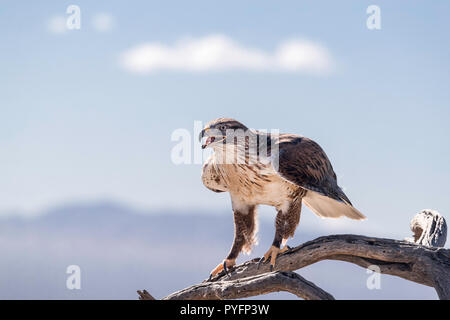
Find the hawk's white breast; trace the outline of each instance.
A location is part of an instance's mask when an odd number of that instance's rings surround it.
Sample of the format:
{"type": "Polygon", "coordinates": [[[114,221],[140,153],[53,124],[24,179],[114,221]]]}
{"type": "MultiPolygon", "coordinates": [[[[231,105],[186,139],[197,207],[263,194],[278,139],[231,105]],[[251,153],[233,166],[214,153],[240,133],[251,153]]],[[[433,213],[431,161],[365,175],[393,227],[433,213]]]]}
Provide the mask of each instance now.
{"type": "Polygon", "coordinates": [[[234,201],[242,202],[255,205],[262,204],[280,207],[291,201],[293,196],[298,192],[299,187],[283,179],[274,169],[271,163],[265,164],[261,163],[251,164],[222,164],[217,162],[214,154],[204,163],[202,174],[202,179],[205,186],[210,189],[216,191],[228,191],[234,201]]]}

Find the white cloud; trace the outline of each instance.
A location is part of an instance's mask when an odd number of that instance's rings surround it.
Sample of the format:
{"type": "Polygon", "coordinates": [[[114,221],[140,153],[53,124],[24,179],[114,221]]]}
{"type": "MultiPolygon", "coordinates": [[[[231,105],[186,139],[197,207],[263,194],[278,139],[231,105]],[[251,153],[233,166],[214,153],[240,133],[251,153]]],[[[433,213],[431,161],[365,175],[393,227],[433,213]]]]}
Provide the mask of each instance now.
{"type": "Polygon", "coordinates": [[[63,16],[54,16],[47,21],[47,29],[50,33],[57,34],[62,34],[66,32],[68,30],[66,26],[66,18],[63,16]]]}
{"type": "Polygon", "coordinates": [[[92,24],[94,28],[97,32],[107,32],[111,30],[114,26],[114,18],[111,14],[107,13],[101,13],[97,14],[93,17],[92,24]]]}
{"type": "Polygon", "coordinates": [[[297,72],[322,74],[330,72],[333,64],[331,55],[326,48],[316,43],[306,40],[295,39],[284,41],[278,45],[274,52],[269,52],[256,48],[244,47],[226,36],[222,35],[211,35],[206,37],[196,38],[189,38],[178,41],[172,46],[159,43],[146,43],[138,45],[128,50],[121,55],[120,60],[122,67],[131,72],[138,73],[148,73],[161,70],[165,70],[199,72],[233,70],[288,72],[297,72]]]}

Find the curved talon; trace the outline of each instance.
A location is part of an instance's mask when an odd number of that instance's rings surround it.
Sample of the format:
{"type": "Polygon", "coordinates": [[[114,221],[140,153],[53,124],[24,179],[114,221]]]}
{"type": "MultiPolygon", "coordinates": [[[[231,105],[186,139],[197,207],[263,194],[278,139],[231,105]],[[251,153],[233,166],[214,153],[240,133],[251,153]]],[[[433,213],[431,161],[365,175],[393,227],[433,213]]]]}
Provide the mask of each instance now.
{"type": "Polygon", "coordinates": [[[226,260],[224,260],[223,265],[223,269],[225,273],[228,277],[232,277],[231,276],[228,271],[226,263],[226,260]]]}
{"type": "Polygon", "coordinates": [[[274,270],[277,256],[278,254],[286,252],[291,249],[290,247],[286,246],[282,249],[272,245],[268,251],[264,254],[264,257],[262,257],[258,264],[258,270],[261,263],[267,261],[269,258],[270,256],[270,270],[271,272],[274,270]]]}
{"type": "Polygon", "coordinates": [[[209,281],[215,276],[224,271],[226,275],[228,275],[230,278],[231,276],[228,271],[228,267],[229,268],[235,265],[235,260],[229,259],[225,259],[224,261],[211,271],[209,281]]]}
{"type": "Polygon", "coordinates": [[[259,271],[260,266],[263,262],[264,261],[264,257],[262,257],[258,262],[257,268],[259,271]]]}

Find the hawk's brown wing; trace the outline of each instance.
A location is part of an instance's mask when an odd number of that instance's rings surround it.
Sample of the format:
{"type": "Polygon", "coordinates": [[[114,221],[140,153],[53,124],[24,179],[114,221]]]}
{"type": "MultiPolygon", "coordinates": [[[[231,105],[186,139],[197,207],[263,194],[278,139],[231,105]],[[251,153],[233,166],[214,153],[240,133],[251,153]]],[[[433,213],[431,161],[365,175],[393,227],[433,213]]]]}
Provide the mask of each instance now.
{"type": "Polygon", "coordinates": [[[337,184],[336,175],[330,162],[327,156],[321,147],[314,141],[305,137],[294,135],[284,134],[280,135],[278,145],[279,149],[278,156],[275,154],[272,161],[276,169],[278,160],[278,172],[282,177],[290,182],[310,191],[304,198],[304,202],[318,215],[328,217],[338,217],[344,215],[354,219],[360,219],[365,217],[360,212],[353,208],[349,199],[337,184]]]}
{"type": "Polygon", "coordinates": [[[294,135],[280,135],[278,165],[279,163],[279,174],[284,178],[293,183],[306,189],[314,191],[339,201],[345,201],[351,203],[346,196],[340,194],[340,188],[337,186],[336,175],[330,162],[327,156],[320,146],[312,140],[305,137],[294,135]]]}

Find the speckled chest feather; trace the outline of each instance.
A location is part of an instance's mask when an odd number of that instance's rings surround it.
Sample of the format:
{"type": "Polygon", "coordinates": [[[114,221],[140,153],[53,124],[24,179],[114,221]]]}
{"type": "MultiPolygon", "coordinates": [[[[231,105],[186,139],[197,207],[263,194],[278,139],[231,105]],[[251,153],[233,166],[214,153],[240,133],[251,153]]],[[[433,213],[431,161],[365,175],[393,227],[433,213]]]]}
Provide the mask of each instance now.
{"type": "Polygon", "coordinates": [[[289,182],[281,177],[274,169],[271,164],[256,163],[251,165],[247,164],[217,164],[213,155],[208,161],[206,161],[203,168],[202,179],[205,186],[215,191],[229,192],[234,200],[241,201],[247,204],[252,204],[256,205],[261,204],[280,207],[302,194],[305,190],[289,182]]]}

